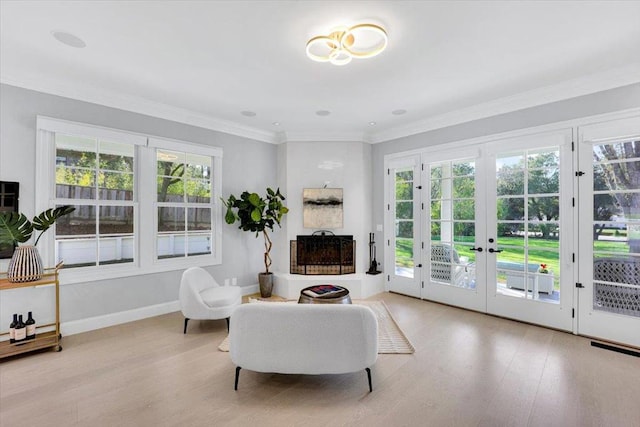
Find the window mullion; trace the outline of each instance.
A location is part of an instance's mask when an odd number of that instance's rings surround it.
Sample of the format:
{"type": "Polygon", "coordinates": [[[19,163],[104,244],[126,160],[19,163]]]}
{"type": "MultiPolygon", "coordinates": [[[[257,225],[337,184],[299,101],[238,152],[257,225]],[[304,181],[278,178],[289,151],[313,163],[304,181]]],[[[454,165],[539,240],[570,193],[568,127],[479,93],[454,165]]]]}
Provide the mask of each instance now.
{"type": "Polygon", "coordinates": [[[136,184],[138,189],[137,194],[139,210],[138,214],[138,218],[151,218],[151,221],[146,221],[144,225],[139,222],[138,227],[139,242],[137,248],[139,256],[139,260],[141,268],[150,268],[153,264],[156,257],[157,251],[156,235],[158,226],[157,223],[157,212],[158,208],[157,199],[156,163],[155,150],[145,147],[138,147],[139,151],[137,174],[137,180],[136,184]]]}

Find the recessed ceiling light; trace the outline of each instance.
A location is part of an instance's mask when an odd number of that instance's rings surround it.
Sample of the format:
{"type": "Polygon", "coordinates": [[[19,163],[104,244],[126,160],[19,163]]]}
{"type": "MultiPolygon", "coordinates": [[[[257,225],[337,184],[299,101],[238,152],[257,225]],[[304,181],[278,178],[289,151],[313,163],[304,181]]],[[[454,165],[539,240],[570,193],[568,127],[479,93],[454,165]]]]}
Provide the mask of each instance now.
{"type": "Polygon", "coordinates": [[[248,117],[252,117],[256,116],[256,113],[252,111],[241,111],[241,114],[244,116],[248,117]]]}
{"type": "Polygon", "coordinates": [[[82,48],[86,47],[86,43],[81,39],[73,34],[62,31],[53,30],[51,33],[53,37],[61,43],[71,47],[78,48],[82,48]]]}
{"type": "Polygon", "coordinates": [[[327,110],[318,110],[317,112],[316,110],[316,115],[321,116],[327,116],[331,114],[331,112],[327,110]]]}
{"type": "Polygon", "coordinates": [[[408,111],[404,109],[397,109],[390,112],[394,115],[402,115],[406,113],[408,111]]]}
{"type": "Polygon", "coordinates": [[[280,122],[275,121],[277,122],[272,122],[272,125],[276,126],[280,126],[280,122]]]}
{"type": "Polygon", "coordinates": [[[373,121],[372,121],[370,122],[369,123],[370,126],[375,126],[377,123],[373,121]]]}

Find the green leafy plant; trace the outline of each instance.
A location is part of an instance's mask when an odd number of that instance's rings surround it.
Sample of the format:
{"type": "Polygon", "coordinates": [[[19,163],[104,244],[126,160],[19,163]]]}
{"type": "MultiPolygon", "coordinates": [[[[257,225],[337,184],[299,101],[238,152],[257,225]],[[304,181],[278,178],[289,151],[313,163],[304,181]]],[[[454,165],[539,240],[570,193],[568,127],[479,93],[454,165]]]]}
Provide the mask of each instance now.
{"type": "Polygon", "coordinates": [[[255,232],[257,238],[261,232],[265,240],[265,251],[264,256],[265,272],[269,274],[269,269],[271,262],[270,251],[272,247],[272,243],[267,230],[273,231],[276,224],[279,226],[283,216],[290,210],[282,202],[286,199],[280,192],[279,188],[275,191],[268,187],[266,197],[262,197],[258,194],[245,191],[238,198],[231,194],[227,200],[222,200],[227,209],[225,217],[226,224],[233,224],[238,220],[240,223],[239,228],[245,231],[255,232]]]}
{"type": "Polygon", "coordinates": [[[34,247],[38,243],[44,232],[48,230],[59,218],[68,214],[74,211],[75,207],[66,205],[55,208],[50,208],[36,216],[30,222],[24,213],[8,212],[4,212],[0,213],[0,244],[16,246],[21,243],[25,243],[30,240],[35,231],[40,231],[35,240],[34,247]]]}

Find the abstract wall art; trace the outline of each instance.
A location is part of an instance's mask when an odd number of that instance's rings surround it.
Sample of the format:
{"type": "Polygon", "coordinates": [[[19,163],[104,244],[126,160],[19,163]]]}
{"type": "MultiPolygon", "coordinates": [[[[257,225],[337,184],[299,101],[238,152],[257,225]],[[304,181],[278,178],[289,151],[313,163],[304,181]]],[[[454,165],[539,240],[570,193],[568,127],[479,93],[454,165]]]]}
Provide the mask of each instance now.
{"type": "Polygon", "coordinates": [[[303,228],[322,229],[328,229],[343,228],[343,188],[317,188],[315,189],[303,189],[303,228]]]}

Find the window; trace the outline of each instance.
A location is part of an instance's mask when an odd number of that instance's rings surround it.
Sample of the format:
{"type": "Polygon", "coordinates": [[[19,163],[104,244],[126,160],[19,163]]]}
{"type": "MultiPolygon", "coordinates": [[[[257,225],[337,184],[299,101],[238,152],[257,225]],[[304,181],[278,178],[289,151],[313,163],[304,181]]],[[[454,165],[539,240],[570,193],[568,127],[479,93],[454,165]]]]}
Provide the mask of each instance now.
{"type": "Polygon", "coordinates": [[[54,201],[56,205],[74,205],[75,211],[57,221],[55,230],[57,258],[66,260],[66,267],[93,266],[118,263],[131,263],[135,261],[136,236],[134,235],[136,200],[134,185],[135,145],[87,137],[56,133],[54,137],[55,141],[55,197],[54,201]]]}
{"type": "Polygon", "coordinates": [[[221,217],[220,199],[222,149],[178,141],[168,140],[42,117],[38,117],[37,202],[36,210],[63,205],[73,205],[76,210],[57,221],[54,233],[47,233],[39,247],[46,264],[51,265],[59,261],[65,262],[65,282],[84,281],[184,268],[193,265],[210,265],[220,263],[221,217]]]}
{"type": "Polygon", "coordinates": [[[152,139],[149,145],[155,148],[156,179],[156,259],[191,257],[213,253],[212,243],[214,239],[214,226],[219,226],[214,215],[220,192],[214,190],[219,179],[213,176],[216,155],[206,154],[199,147],[160,140],[152,139]]]}

